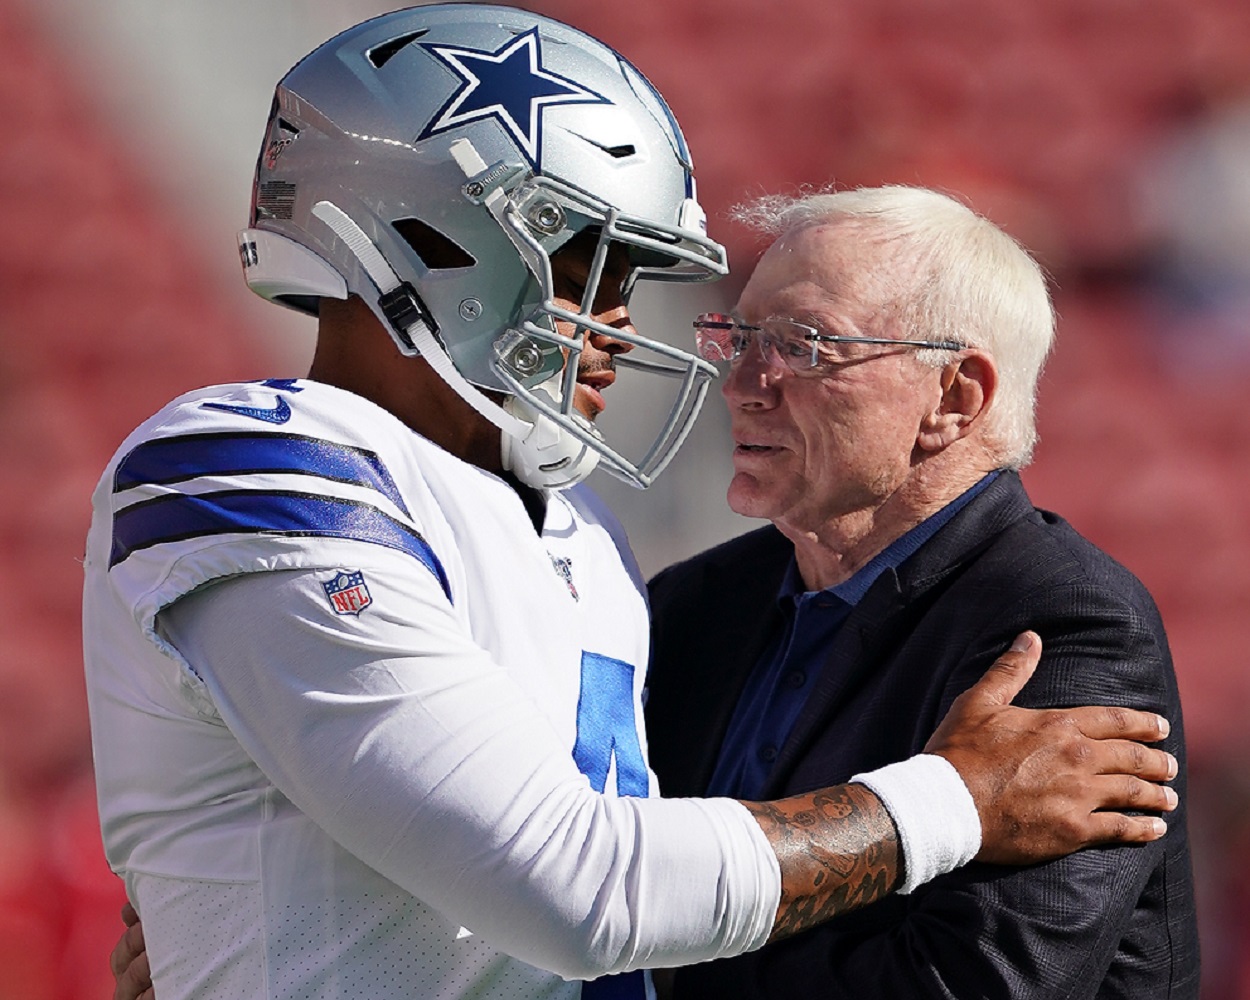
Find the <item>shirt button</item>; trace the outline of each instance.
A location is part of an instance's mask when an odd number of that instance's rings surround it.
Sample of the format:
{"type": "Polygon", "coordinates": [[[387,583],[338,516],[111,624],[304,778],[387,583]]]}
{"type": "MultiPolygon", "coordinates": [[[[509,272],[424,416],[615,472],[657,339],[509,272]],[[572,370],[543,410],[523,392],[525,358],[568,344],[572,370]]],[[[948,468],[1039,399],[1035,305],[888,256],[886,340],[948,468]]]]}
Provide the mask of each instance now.
{"type": "Polygon", "coordinates": [[[769,745],[760,749],[759,756],[766,762],[771,762],[775,760],[778,751],[776,747],[769,745]]]}
{"type": "Polygon", "coordinates": [[[806,682],[806,674],[801,671],[793,671],[788,675],[787,680],[788,685],[795,689],[802,688],[806,682]]]}

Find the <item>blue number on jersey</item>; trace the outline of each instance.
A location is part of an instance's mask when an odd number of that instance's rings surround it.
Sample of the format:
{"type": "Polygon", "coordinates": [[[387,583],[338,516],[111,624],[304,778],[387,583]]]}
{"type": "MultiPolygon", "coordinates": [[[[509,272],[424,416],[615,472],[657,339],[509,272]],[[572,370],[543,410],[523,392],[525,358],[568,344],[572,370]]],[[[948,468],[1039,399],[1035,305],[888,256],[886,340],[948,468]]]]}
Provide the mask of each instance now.
{"type": "MultiPolygon", "coordinates": [[[[645,798],[649,792],[649,777],[637,734],[633,688],[634,666],[619,660],[584,651],[582,655],[580,692],[577,716],[577,737],[573,755],[579,770],[588,777],[596,791],[604,792],[612,760],[615,755],[618,794],[645,798]]],[[[599,978],[582,986],[582,1000],[642,1000],[646,994],[644,972],[637,971],[599,978]]]]}
{"type": "Polygon", "coordinates": [[[649,792],[649,778],[638,737],[634,708],[633,665],[600,654],[582,652],[581,682],[577,716],[577,737],[573,755],[579,770],[587,776],[596,791],[604,792],[612,761],[615,756],[617,791],[619,795],[646,797],[649,792]]]}

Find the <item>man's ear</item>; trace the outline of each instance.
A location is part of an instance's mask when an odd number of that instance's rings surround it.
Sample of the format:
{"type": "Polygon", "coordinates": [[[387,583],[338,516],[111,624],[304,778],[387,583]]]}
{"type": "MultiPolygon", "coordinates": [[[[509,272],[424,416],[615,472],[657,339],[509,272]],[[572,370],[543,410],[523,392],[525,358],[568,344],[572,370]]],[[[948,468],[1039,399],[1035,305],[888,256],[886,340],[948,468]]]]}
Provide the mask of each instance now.
{"type": "Polygon", "coordinates": [[[922,419],[918,432],[917,445],[922,451],[936,452],[969,435],[976,427],[988,409],[997,387],[997,370],[991,357],[984,353],[973,351],[961,355],[941,369],[940,376],[941,395],[937,406],[922,419]]]}

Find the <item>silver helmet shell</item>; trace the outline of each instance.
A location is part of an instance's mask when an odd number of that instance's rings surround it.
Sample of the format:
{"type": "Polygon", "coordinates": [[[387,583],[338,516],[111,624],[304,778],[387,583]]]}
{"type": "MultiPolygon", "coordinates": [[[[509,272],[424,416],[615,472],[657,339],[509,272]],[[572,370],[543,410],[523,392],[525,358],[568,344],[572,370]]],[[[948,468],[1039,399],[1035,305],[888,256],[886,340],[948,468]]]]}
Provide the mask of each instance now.
{"type": "Polygon", "coordinates": [[[472,405],[503,429],[505,464],[531,485],[561,487],[584,477],[597,462],[634,485],[648,486],[686,436],[714,371],[690,351],[594,322],[590,314],[608,247],[626,245],[631,266],[626,293],[637,279],[700,280],[727,272],[723,247],[707,238],[686,143],[667,105],[644,77],[613,49],[555,20],[509,7],[441,3],[382,15],[339,34],[308,55],[279,83],[256,171],[251,226],[240,235],[245,274],[252,288],[267,298],[313,313],[320,297],[358,295],[370,306],[404,353],[421,353],[472,405]],[[673,413],[639,457],[626,457],[572,408],[578,354],[585,333],[598,330],[639,349],[616,360],[675,380],[673,413]],[[554,300],[550,256],[585,229],[599,233],[598,250],[580,309],[561,308],[554,300]],[[502,408],[481,390],[503,395],[502,408]]]}

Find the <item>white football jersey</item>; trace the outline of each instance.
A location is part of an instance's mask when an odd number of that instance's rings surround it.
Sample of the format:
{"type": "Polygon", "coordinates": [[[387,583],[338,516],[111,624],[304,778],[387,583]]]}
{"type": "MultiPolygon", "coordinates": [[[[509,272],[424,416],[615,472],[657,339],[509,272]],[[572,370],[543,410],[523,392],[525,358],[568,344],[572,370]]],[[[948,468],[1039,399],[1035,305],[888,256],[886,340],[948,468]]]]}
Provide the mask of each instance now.
{"type": "Polygon", "coordinates": [[[643,996],[642,969],[714,958],[759,947],[769,932],[781,890],[775,857],[747,810],[728,800],[658,800],[647,758],[639,703],[649,642],[644,587],[616,522],[585,487],[548,495],[541,535],[510,485],[440,449],[367,400],[309,380],[275,380],[203,389],[176,399],[124,442],[97,487],[86,561],[85,656],[101,819],[107,855],[143,918],[160,999],[643,996]]]}

